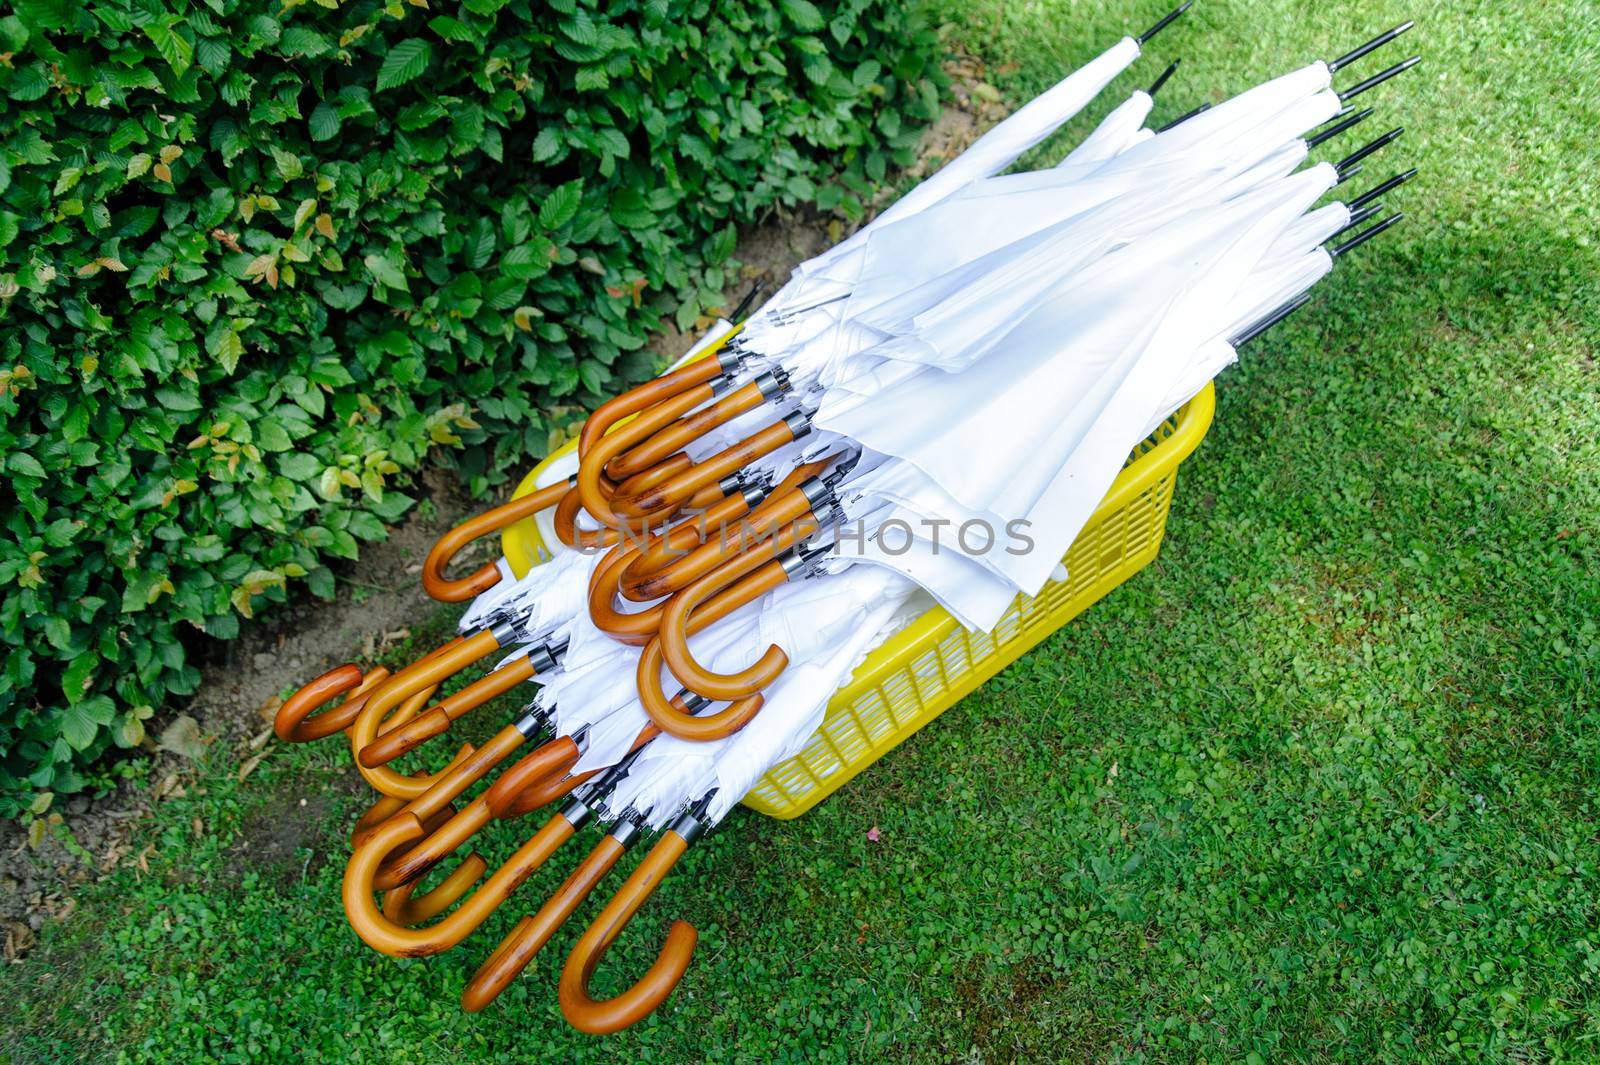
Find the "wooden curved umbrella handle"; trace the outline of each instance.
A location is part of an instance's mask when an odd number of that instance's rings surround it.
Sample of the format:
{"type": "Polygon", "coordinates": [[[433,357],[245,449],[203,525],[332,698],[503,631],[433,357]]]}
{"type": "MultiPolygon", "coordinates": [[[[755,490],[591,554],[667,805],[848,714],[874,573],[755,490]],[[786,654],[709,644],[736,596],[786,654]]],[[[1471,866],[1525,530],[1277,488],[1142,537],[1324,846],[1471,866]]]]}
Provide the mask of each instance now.
{"type": "MultiPolygon", "coordinates": [[[[712,398],[714,389],[708,383],[693,387],[641,412],[630,422],[600,438],[581,458],[577,478],[577,486],[583,507],[601,524],[615,528],[624,525],[624,520],[613,511],[610,499],[603,486],[603,471],[611,460],[668,425],[679,417],[712,398]]],[[[661,508],[653,504],[638,509],[628,526],[639,528],[638,517],[661,508]]]]}
{"type": "Polygon", "coordinates": [[[480,1012],[512,983],[626,852],[627,845],[608,833],[535,914],[523,917],[469,981],[462,994],[462,1008],[468,1012],[480,1012]]]}
{"type": "Polygon", "coordinates": [[[397,924],[409,927],[428,920],[447,909],[477,882],[487,869],[487,864],[478,854],[472,854],[441,883],[420,897],[412,898],[417,883],[407,883],[384,893],[383,916],[397,924]]]}
{"type": "Polygon", "coordinates": [[[379,666],[364,675],[358,665],[346,663],[326,672],[300,688],[279,707],[274,720],[274,732],[281,741],[299,743],[308,742],[344,731],[358,716],[362,707],[375,688],[390,676],[389,670],[379,666]],[[337,707],[312,715],[333,698],[348,693],[348,697],[337,707]]]}
{"type": "Polygon", "coordinates": [[[595,1000],[588,991],[592,976],[607,951],[686,849],[689,843],[675,831],[667,830],[574,946],[564,965],[557,994],[562,1013],[574,1027],[591,1034],[609,1034],[637,1023],[660,1005],[678,984],[692,959],[698,936],[694,928],[685,921],[674,921],[657,959],[641,979],[611,1000],[595,1000]]]}
{"type": "Polygon", "coordinates": [[[511,690],[535,675],[535,667],[529,656],[525,655],[508,662],[445,699],[420,715],[383,734],[362,749],[359,755],[361,765],[370,768],[384,765],[428,740],[448,730],[452,723],[472,710],[511,690]]]}
{"type": "MultiPolygon", "coordinates": [[[[417,880],[438,863],[456,851],[492,820],[508,816],[510,803],[495,801],[492,788],[401,854],[391,854],[380,866],[374,878],[374,886],[384,891],[417,880]]],[[[511,788],[504,793],[514,800],[522,789],[543,783],[548,779],[560,780],[577,761],[580,751],[570,738],[564,737],[545,744],[520,761],[495,782],[497,787],[509,779],[511,788]]]]}
{"type": "Polygon", "coordinates": [[[554,524],[558,539],[569,548],[588,551],[608,548],[620,542],[622,534],[617,528],[603,527],[597,530],[580,529],[575,521],[582,506],[582,501],[576,486],[565,494],[558,504],[554,518],[554,524]]]}
{"type": "MultiPolygon", "coordinates": [[[[429,819],[473,785],[524,743],[528,737],[514,723],[504,727],[480,748],[476,749],[468,745],[452,764],[432,777],[427,788],[419,794],[408,799],[392,799],[401,804],[374,825],[403,811],[414,815],[426,824],[429,819]]],[[[358,844],[370,834],[370,825],[368,830],[358,834],[354,840],[358,844]]]]}
{"type": "Polygon", "coordinates": [[[707,357],[644,383],[602,404],[586,420],[579,437],[579,454],[586,457],[597,440],[605,436],[618,421],[656,405],[690,388],[707,383],[723,373],[729,364],[719,357],[707,357]]]}
{"type": "Polygon", "coordinates": [[[520,815],[538,807],[528,805],[530,794],[542,799],[538,806],[553,800],[572,788],[563,787],[566,776],[581,757],[581,750],[570,736],[562,736],[545,743],[506,770],[482,796],[492,816],[498,819],[506,819],[520,815]]]}
{"type": "MultiPolygon", "coordinates": [[[[585,782],[606,771],[610,767],[603,767],[568,776],[577,756],[558,773],[553,773],[531,786],[522,785],[514,778],[508,783],[504,775],[484,796],[498,811],[495,816],[502,818],[517,817],[567,795],[585,782]]],[[[629,753],[656,737],[661,731],[653,725],[646,725],[636,736],[630,748],[629,753]]]]}
{"type": "Polygon", "coordinates": [[[501,572],[494,563],[485,565],[467,577],[456,580],[445,578],[444,571],[451,559],[470,542],[500,530],[557,504],[571,485],[560,482],[515,499],[470,518],[447,532],[434,544],[424,562],[421,577],[423,587],[432,598],[446,602],[460,602],[471,598],[499,582],[501,572]]]}
{"type": "Polygon", "coordinates": [[[434,778],[407,777],[385,766],[370,767],[360,763],[360,754],[379,734],[381,724],[392,709],[424,688],[441,683],[461,670],[499,649],[499,642],[492,632],[486,630],[465,638],[458,637],[390,679],[368,701],[349,730],[358,770],[371,786],[382,793],[408,799],[417,798],[432,784],[434,778]]]}
{"type": "MultiPolygon", "coordinates": [[[[740,698],[716,714],[706,715],[703,708],[692,710],[679,695],[668,700],[660,684],[661,648],[659,640],[652,640],[641,654],[636,673],[636,684],[641,704],[656,727],[685,741],[707,741],[721,739],[745,726],[762,707],[765,698],[758,693],[740,698]]],[[[686,632],[693,635],[783,583],[788,578],[781,565],[769,564],[719,592],[692,614],[686,632]]]]}
{"type": "Polygon", "coordinates": [[[764,696],[759,692],[736,700],[716,714],[699,716],[677,695],[668,700],[660,681],[662,658],[659,639],[653,639],[645,648],[638,661],[636,679],[640,703],[653,723],[664,732],[687,741],[709,742],[727,737],[747,725],[764,705],[764,696]]]}
{"type": "Polygon", "coordinates": [[[624,521],[636,521],[645,515],[659,513],[665,509],[682,503],[698,490],[722,480],[760,458],[797,439],[797,421],[792,417],[775,422],[690,469],[649,487],[638,487],[631,480],[619,486],[616,497],[609,505],[618,524],[624,521]]]}
{"type": "Polygon", "coordinates": [[[730,541],[727,523],[752,516],[739,535],[740,547],[763,537],[752,535],[752,526],[759,527],[754,515],[769,511],[769,504],[787,496],[791,490],[825,470],[838,456],[829,456],[821,460],[798,466],[777,484],[752,511],[749,497],[742,492],[727,496],[642,546],[640,554],[625,567],[620,584],[622,595],[631,601],[647,601],[680,590],[692,581],[684,576],[699,569],[684,561],[692,550],[702,545],[715,529],[720,544],[727,545],[730,541]],[[659,574],[663,580],[651,582],[659,574]]]}
{"type": "Polygon", "coordinates": [[[611,461],[606,468],[606,475],[616,480],[624,480],[652,467],[668,456],[680,451],[717,427],[759,406],[767,397],[760,383],[752,381],[705,407],[678,420],[611,461]]]}
{"type": "Polygon", "coordinates": [[[575,831],[575,826],[561,814],[555,814],[498,869],[442,921],[426,929],[405,928],[383,914],[373,900],[374,881],[381,863],[396,849],[421,837],[426,830],[414,815],[407,813],[390,818],[356,849],[346,867],[342,895],[347,917],[360,938],[379,952],[400,957],[430,956],[451,948],[477,928],[508,896],[541,866],[575,831]]]}
{"type": "Polygon", "coordinates": [[[619,642],[638,647],[649,641],[656,631],[663,609],[659,604],[644,610],[628,613],[616,609],[617,590],[622,571],[630,559],[638,553],[638,549],[623,543],[613,548],[611,554],[596,568],[590,583],[588,604],[591,621],[598,629],[619,642]]]}
{"type": "Polygon", "coordinates": [[[661,650],[671,671],[687,689],[715,701],[733,701],[752,694],[776,680],[789,663],[786,652],[772,644],[753,665],[731,674],[717,674],[702,666],[693,656],[687,637],[710,622],[710,618],[693,629],[690,620],[700,606],[722,590],[737,588],[744,577],[753,576],[754,592],[743,600],[748,601],[786,581],[788,575],[776,557],[802,541],[809,531],[794,522],[775,536],[725,563],[665,602],[657,633],[661,650]]]}
{"type": "Polygon", "coordinates": [[[774,494],[750,512],[731,538],[724,529],[716,541],[705,543],[663,566],[655,573],[629,585],[627,571],[622,574],[621,592],[626,598],[647,600],[661,598],[681,591],[733,557],[768,539],[789,523],[812,518],[812,503],[804,493],[796,488],[774,494]]]}
{"type": "Polygon", "coordinates": [[[624,597],[632,601],[647,601],[658,596],[647,595],[639,590],[643,583],[672,567],[705,542],[714,530],[719,532],[724,541],[727,537],[727,523],[743,517],[749,510],[747,499],[742,492],[724,497],[661,533],[647,539],[627,564],[620,577],[620,590],[624,597]]]}
{"type": "MultiPolygon", "coordinates": [[[[358,818],[351,831],[351,847],[356,846],[370,834],[372,830],[397,813],[406,808],[407,800],[392,796],[380,794],[373,805],[358,818]]],[[[441,771],[439,777],[445,777],[475,751],[470,745],[466,745],[451,764],[441,771]]],[[[423,818],[424,827],[428,827],[430,822],[429,818],[423,818]]],[[[434,823],[443,823],[441,819],[434,823]]],[[[444,809],[449,809],[447,802],[444,809]]]]}

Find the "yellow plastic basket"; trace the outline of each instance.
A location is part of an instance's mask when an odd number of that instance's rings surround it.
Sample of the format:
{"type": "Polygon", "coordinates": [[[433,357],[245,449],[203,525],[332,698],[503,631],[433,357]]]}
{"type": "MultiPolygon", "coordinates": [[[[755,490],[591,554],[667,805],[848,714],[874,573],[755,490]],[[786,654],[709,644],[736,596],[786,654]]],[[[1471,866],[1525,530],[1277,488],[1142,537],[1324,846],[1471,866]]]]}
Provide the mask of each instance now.
{"type": "MultiPolygon", "coordinates": [[[[1210,384],[1135,449],[1109,491],[1065,556],[1066,580],[1049,583],[1037,597],[1019,597],[991,633],[969,633],[942,607],[930,610],[868,655],[848,683],[831,698],[823,724],[799,754],[771,769],[743,799],[744,805],[775,818],[790,819],[805,813],[898,744],[1155,559],[1163,536],[1179,464],[1196,448],[1209,427],[1214,411],[1214,389],[1210,384]]],[[[505,529],[502,538],[503,554],[519,576],[546,555],[534,518],[505,529]]],[[[530,492],[545,467],[576,448],[575,440],[545,460],[521,482],[514,495],[530,492]]]]}

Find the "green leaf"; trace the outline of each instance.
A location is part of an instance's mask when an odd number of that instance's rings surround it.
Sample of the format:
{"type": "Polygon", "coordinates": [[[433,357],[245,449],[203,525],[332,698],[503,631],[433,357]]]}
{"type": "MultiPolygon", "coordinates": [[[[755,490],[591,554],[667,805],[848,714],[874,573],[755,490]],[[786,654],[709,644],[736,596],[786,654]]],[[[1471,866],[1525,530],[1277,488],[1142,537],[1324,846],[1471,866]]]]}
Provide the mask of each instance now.
{"type": "Polygon", "coordinates": [[[46,476],[46,471],[40,462],[33,456],[25,452],[14,452],[9,456],[8,467],[14,473],[43,480],[46,476]]]}
{"type": "Polygon", "coordinates": [[[583,67],[578,70],[574,78],[574,87],[576,91],[581,92],[599,91],[608,88],[610,84],[610,79],[603,66],[596,65],[583,67]]]}
{"type": "Polygon", "coordinates": [[[316,456],[303,452],[292,452],[283,456],[279,461],[280,472],[285,476],[297,481],[307,481],[318,475],[322,466],[316,456]]]}
{"type": "Polygon", "coordinates": [[[280,149],[274,145],[269,147],[276,167],[281,176],[286,180],[293,180],[301,176],[304,171],[303,163],[297,155],[280,149]]]}
{"type": "Polygon", "coordinates": [[[58,650],[65,650],[70,646],[72,629],[70,624],[65,618],[58,615],[51,615],[44,618],[43,631],[48,642],[58,650]]]}
{"type": "Polygon", "coordinates": [[[778,6],[788,18],[800,31],[808,33],[821,29],[824,24],[823,16],[817,7],[808,0],[779,0],[778,6]]]}
{"type": "Polygon", "coordinates": [[[429,28],[440,37],[446,40],[459,42],[476,40],[477,36],[467,25],[453,18],[446,16],[439,16],[430,20],[428,24],[429,28]]]}
{"type": "Polygon", "coordinates": [[[403,271],[382,255],[370,254],[364,257],[363,262],[374,278],[387,287],[408,291],[408,284],[406,276],[403,271]]]}
{"type": "Polygon", "coordinates": [[[472,270],[481,268],[489,262],[497,243],[495,228],[487,217],[480,216],[468,238],[466,250],[467,264],[472,270]]]}
{"type": "Polygon", "coordinates": [[[62,711],[60,725],[61,735],[74,750],[79,751],[87,749],[93,742],[100,727],[82,704],[69,706],[62,711]]]}
{"type": "Polygon", "coordinates": [[[314,30],[303,26],[294,26],[284,30],[279,47],[285,55],[313,58],[326,54],[334,48],[326,37],[314,30]]]}
{"type": "Polygon", "coordinates": [[[730,257],[736,244],[737,236],[737,228],[730,223],[714,235],[708,245],[706,252],[706,260],[709,265],[720,265],[730,257]]]}
{"type": "Polygon", "coordinates": [[[100,656],[90,651],[78,655],[71,661],[63,672],[61,684],[63,692],[70,703],[75,704],[85,698],[100,663],[100,656]]]}
{"type": "Polygon", "coordinates": [[[386,538],[386,532],[382,524],[377,517],[365,511],[356,511],[351,514],[347,528],[350,533],[360,539],[368,541],[378,541],[386,538]]]}
{"type": "Polygon", "coordinates": [[[500,271],[507,277],[526,282],[549,271],[551,263],[550,253],[554,246],[547,240],[539,236],[535,236],[527,242],[511,249],[501,258],[500,271]]]}
{"type": "Polygon", "coordinates": [[[338,135],[342,123],[338,108],[328,101],[324,100],[319,102],[313,110],[308,123],[311,137],[316,141],[327,141],[338,135]]]}
{"type": "Polygon", "coordinates": [[[582,199],[582,179],[576,179],[559,186],[548,195],[540,207],[540,224],[546,229],[557,229],[569,222],[576,214],[582,199]]]}
{"type": "Polygon", "coordinates": [[[23,23],[32,28],[42,30],[60,29],[66,25],[70,16],[69,0],[15,0],[14,9],[23,23]]]}
{"type": "Polygon", "coordinates": [[[561,151],[563,144],[561,136],[554,128],[546,127],[540,129],[534,140],[532,148],[532,157],[535,162],[544,162],[554,157],[561,151]]]}
{"type": "Polygon", "coordinates": [[[53,522],[41,531],[41,537],[47,547],[59,549],[68,545],[75,539],[78,533],[84,526],[83,522],[67,518],[62,518],[53,522]]]}
{"type": "MultiPolygon", "coordinates": [[[[255,442],[260,449],[267,452],[283,452],[293,448],[293,441],[281,422],[272,418],[264,418],[255,425],[255,442]]],[[[315,464],[315,457],[307,456],[315,464]]]]}
{"type": "Polygon", "coordinates": [[[181,21],[173,23],[147,23],[143,28],[145,33],[156,46],[158,52],[176,74],[183,75],[193,63],[194,51],[192,44],[174,29],[174,25],[181,25],[181,21]]]}
{"type": "Polygon", "coordinates": [[[426,40],[419,38],[409,38],[394,45],[385,57],[378,73],[376,86],[378,91],[385,91],[397,87],[413,80],[425,71],[431,59],[431,46],[426,40]]]}

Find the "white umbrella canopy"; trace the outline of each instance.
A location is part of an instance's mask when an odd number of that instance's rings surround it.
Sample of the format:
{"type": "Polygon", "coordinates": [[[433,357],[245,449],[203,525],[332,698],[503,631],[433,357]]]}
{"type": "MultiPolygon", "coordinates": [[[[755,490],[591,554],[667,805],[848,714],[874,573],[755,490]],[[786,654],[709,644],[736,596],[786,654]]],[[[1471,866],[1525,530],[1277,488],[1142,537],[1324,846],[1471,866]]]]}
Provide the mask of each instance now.
{"type": "Polygon", "coordinates": [[[1141,335],[1153,330],[1152,320],[1185,285],[1225,263],[1248,271],[1284,225],[1300,214],[1305,200],[1320,195],[1334,178],[1331,167],[1232,202],[1130,243],[1100,259],[994,339],[990,357],[974,361],[960,373],[922,373],[875,394],[868,403],[855,393],[832,405],[825,397],[817,422],[878,452],[912,462],[968,507],[991,510],[996,501],[1011,500],[999,513],[1025,514],[1030,498],[1017,505],[1019,471],[1039,466],[1039,440],[1060,435],[1063,416],[1111,389],[1126,371],[1141,335]]]}
{"type": "MultiPolygon", "coordinates": [[[[1012,175],[971,187],[903,227],[892,227],[876,235],[866,251],[869,263],[876,252],[883,262],[916,264],[912,269],[869,271],[852,291],[848,312],[860,321],[893,336],[917,334],[916,340],[876,347],[869,354],[931,362],[953,369],[980,353],[969,349],[959,358],[946,352],[962,338],[937,337],[940,322],[955,322],[966,338],[998,336],[995,325],[1040,297],[1104,240],[1124,241],[1207,205],[1246,192],[1291,171],[1305,156],[1305,143],[1296,136],[1339,110],[1335,94],[1323,93],[1282,106],[1273,97],[1256,97],[1257,109],[1233,124],[1237,133],[1220,153],[1180,149],[1128,168],[1120,156],[1087,178],[1072,178],[1061,169],[1012,175]],[[932,224],[941,235],[933,240],[925,229],[932,224]],[[1262,108],[1279,108],[1268,116],[1262,108]]],[[[1170,132],[1151,139],[1153,146],[1174,135],[1170,132]]]]}
{"type": "Polygon", "coordinates": [[[1080,168],[1089,173],[1108,159],[1131,147],[1144,131],[1143,126],[1153,107],[1154,99],[1152,94],[1141,90],[1134,93],[1113,111],[1077,146],[1070,151],[1057,165],[1058,169],[1080,168]]]}
{"type": "MultiPolygon", "coordinates": [[[[858,489],[853,505],[878,519],[948,519],[955,527],[977,518],[995,530],[1018,518],[1027,519],[1035,547],[1028,554],[989,553],[974,561],[1024,592],[1037,592],[1114,477],[1130,448],[1201,383],[1192,374],[1197,349],[1224,363],[1229,355],[1208,343],[1278,291],[1305,288],[1326,270],[1325,253],[1288,260],[1287,277],[1255,278],[1253,272],[1273,251],[1283,251],[1283,233],[1337,177],[1324,165],[1232,201],[1205,219],[1170,227],[1107,258],[1122,261],[1079,283],[1013,329],[995,356],[957,374],[917,373],[831,420],[826,404],[818,421],[892,458],[863,468],[842,490],[858,489]],[[889,512],[875,510],[874,499],[890,504],[889,512]]],[[[1009,597],[991,591],[957,604],[955,593],[942,585],[932,591],[968,622],[993,622],[1009,597]]],[[[934,578],[927,550],[889,557],[875,547],[866,553],[925,582],[934,578]]],[[[1339,212],[1325,212],[1294,235],[1303,242],[1333,227],[1339,212]]],[[[945,558],[935,567],[946,576],[969,569],[945,558]]]]}

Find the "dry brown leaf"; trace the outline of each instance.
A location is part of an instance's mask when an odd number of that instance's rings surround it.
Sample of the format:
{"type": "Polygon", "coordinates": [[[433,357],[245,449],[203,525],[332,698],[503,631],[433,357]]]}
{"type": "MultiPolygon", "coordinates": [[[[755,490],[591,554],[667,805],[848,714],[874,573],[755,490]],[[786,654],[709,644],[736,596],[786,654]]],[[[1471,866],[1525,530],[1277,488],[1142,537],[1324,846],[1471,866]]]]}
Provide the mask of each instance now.
{"type": "Polygon", "coordinates": [[[177,717],[162,731],[158,744],[159,749],[166,750],[190,760],[196,760],[205,753],[205,741],[201,734],[198,722],[190,715],[184,714],[177,717]]]}
{"type": "Polygon", "coordinates": [[[238,779],[241,781],[245,780],[255,770],[270,751],[262,751],[243,762],[238,771],[238,779]]]}
{"type": "Polygon", "coordinates": [[[283,698],[275,695],[262,703],[258,708],[258,713],[262,720],[270,723],[274,721],[278,710],[284,702],[283,698]]]}

